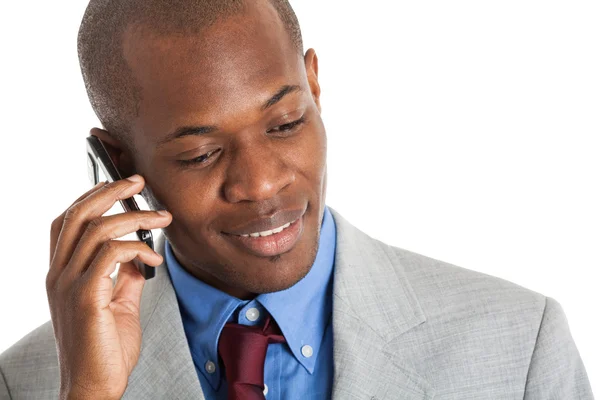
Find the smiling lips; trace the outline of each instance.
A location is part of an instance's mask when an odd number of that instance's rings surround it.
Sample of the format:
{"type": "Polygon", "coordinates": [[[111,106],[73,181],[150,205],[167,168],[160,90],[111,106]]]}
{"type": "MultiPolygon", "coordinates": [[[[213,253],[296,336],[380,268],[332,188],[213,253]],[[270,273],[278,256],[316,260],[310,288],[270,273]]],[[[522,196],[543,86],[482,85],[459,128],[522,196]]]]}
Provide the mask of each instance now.
{"type": "Polygon", "coordinates": [[[259,237],[259,236],[263,237],[278,233],[289,227],[291,224],[291,222],[289,222],[284,225],[280,227],[270,230],[259,232],[252,233],[248,234],[242,234],[237,236],[249,237],[247,236],[254,237],[259,237]]]}
{"type": "Polygon", "coordinates": [[[257,236],[252,237],[267,236],[267,231],[275,231],[289,223],[290,224],[300,218],[305,213],[305,208],[300,209],[282,210],[276,212],[269,217],[264,217],[253,220],[235,228],[225,232],[226,234],[235,235],[253,235],[260,234],[257,236]],[[266,233],[263,235],[260,233],[266,233]]]}
{"type": "Polygon", "coordinates": [[[304,230],[304,210],[285,210],[277,213],[270,218],[254,221],[232,232],[226,233],[226,237],[230,239],[233,243],[247,251],[261,257],[270,257],[290,251],[299,239],[304,230]]]}

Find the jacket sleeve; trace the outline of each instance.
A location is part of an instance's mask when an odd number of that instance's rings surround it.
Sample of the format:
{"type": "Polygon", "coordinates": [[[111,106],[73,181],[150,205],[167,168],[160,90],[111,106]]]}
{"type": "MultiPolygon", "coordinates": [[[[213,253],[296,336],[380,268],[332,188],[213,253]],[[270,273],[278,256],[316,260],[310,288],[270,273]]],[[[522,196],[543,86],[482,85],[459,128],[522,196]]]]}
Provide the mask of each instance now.
{"type": "Polygon", "coordinates": [[[589,400],[594,399],[588,377],[584,366],[577,348],[571,335],[566,316],[560,304],[553,298],[547,297],[535,346],[533,351],[526,382],[524,400],[574,399],[589,400]]]}

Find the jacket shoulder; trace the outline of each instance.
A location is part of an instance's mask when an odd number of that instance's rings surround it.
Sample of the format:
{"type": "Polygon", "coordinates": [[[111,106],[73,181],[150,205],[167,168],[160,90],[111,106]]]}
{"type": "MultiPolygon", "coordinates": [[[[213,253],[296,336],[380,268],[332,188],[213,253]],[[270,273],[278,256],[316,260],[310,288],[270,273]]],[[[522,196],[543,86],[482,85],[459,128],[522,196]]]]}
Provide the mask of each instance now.
{"type": "Polygon", "coordinates": [[[12,398],[19,398],[54,399],[58,397],[59,387],[59,367],[52,324],[49,320],[26,335],[0,355],[0,370],[4,378],[5,384],[12,398]]]}
{"type": "Polygon", "coordinates": [[[483,387],[506,387],[521,395],[535,344],[546,307],[548,297],[527,288],[501,278],[465,268],[396,247],[392,247],[397,273],[405,274],[426,318],[424,323],[399,338],[395,345],[403,349],[412,360],[424,360],[423,371],[440,370],[452,377],[456,370],[462,371],[463,383],[479,381],[483,387]],[[502,385],[495,381],[496,377],[507,374],[502,369],[504,365],[510,365],[513,371],[502,385]]]}
{"type": "Polygon", "coordinates": [[[453,384],[458,386],[466,398],[482,387],[509,392],[520,398],[549,398],[554,394],[561,398],[593,399],[589,381],[579,353],[571,335],[566,315],[557,300],[504,279],[458,266],[397,247],[391,247],[397,273],[405,274],[426,317],[426,322],[399,338],[394,343],[408,359],[419,360],[418,370],[437,387],[448,387],[449,381],[440,381],[440,376],[452,377],[453,384]]]}
{"type": "Polygon", "coordinates": [[[432,313],[436,311],[455,312],[465,312],[470,315],[479,313],[483,316],[491,316],[491,313],[519,313],[535,320],[535,330],[539,325],[546,303],[547,296],[502,278],[466,268],[397,247],[390,246],[397,262],[395,264],[407,277],[420,303],[432,313]]]}

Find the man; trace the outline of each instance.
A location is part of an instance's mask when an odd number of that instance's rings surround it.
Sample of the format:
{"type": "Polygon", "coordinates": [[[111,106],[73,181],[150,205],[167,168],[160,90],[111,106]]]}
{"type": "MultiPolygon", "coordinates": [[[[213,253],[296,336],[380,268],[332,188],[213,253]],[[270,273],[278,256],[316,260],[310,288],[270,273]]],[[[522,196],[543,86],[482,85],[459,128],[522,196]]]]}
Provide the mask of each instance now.
{"type": "Polygon", "coordinates": [[[312,48],[304,53],[298,22],[287,0],[129,0],[93,0],[86,11],[79,34],[80,63],[90,100],[105,129],[93,129],[91,133],[104,141],[125,179],[109,184],[99,184],[83,195],[52,223],[50,267],[46,281],[52,318],[0,356],[0,397],[16,399],[92,398],[159,399],[593,399],[589,381],[558,301],[511,283],[384,244],[359,231],[326,204],[326,135],[320,113],[317,55],[312,48]],[[101,217],[115,202],[141,192],[154,210],[101,217]],[[139,229],[162,229],[153,251],[142,243],[111,240],[139,229]],[[156,268],[156,277],[145,282],[130,260],[136,257],[156,268]],[[109,276],[121,262],[115,284],[109,276]]]}

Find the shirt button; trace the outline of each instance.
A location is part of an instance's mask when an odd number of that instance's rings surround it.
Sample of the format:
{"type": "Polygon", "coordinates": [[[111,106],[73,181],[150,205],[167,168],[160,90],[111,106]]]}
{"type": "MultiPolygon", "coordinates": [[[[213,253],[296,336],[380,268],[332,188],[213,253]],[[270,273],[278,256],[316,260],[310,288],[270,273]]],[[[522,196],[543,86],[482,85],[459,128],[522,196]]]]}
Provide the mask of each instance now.
{"type": "Polygon", "coordinates": [[[216,368],[215,364],[211,361],[207,361],[205,364],[205,370],[210,374],[214,373],[216,369],[216,368]]]}
{"type": "Polygon", "coordinates": [[[268,387],[266,383],[265,382],[264,387],[263,393],[265,396],[268,392],[268,387]]]}
{"type": "Polygon", "coordinates": [[[309,345],[304,345],[301,350],[302,353],[304,357],[311,357],[313,354],[313,348],[309,345]]]}
{"type": "Polygon", "coordinates": [[[250,321],[255,321],[259,318],[260,314],[259,310],[256,308],[251,308],[247,310],[245,314],[247,319],[250,321]]]}

